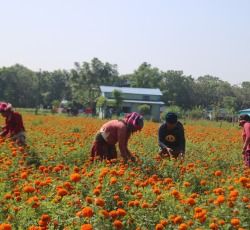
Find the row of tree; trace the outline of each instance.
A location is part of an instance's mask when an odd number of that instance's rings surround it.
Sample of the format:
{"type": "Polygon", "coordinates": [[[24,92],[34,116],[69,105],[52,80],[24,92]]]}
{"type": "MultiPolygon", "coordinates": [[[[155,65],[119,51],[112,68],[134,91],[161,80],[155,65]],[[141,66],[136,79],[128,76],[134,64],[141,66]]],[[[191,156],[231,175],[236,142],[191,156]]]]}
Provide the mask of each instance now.
{"type": "Polygon", "coordinates": [[[69,71],[64,70],[35,72],[19,64],[9,67],[2,67],[0,70],[0,101],[11,102],[14,107],[31,108],[36,106],[36,98],[39,87],[39,104],[52,105],[54,101],[68,100],[70,108],[94,108],[100,95],[99,85],[117,86],[121,86],[130,81],[130,87],[147,88],[159,88],[164,95],[160,98],[166,105],[176,105],[186,110],[199,106],[204,109],[212,109],[217,106],[224,107],[229,109],[240,110],[250,108],[250,82],[243,82],[238,85],[231,85],[227,82],[221,80],[220,78],[208,75],[202,76],[195,79],[191,76],[185,76],[182,71],[169,70],[165,72],[158,69],[145,62],[141,64],[137,70],[130,74],[119,76],[117,66],[107,62],[103,63],[98,58],[94,58],[91,62],[75,63],[74,68],[69,71]]]}

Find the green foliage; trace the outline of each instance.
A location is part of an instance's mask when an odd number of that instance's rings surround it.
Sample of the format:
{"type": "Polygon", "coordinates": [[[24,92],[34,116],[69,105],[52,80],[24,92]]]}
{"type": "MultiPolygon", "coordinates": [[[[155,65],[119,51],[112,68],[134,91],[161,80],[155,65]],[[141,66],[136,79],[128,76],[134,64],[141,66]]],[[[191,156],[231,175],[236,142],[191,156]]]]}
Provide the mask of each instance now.
{"type": "Polygon", "coordinates": [[[108,99],[102,96],[101,95],[98,99],[97,104],[96,106],[101,108],[103,110],[105,107],[106,106],[108,105],[108,99]]]}
{"type": "Polygon", "coordinates": [[[108,104],[109,106],[109,102],[108,99],[102,96],[100,96],[97,102],[97,105],[96,106],[100,108],[103,113],[104,111],[104,110],[107,106],[108,104]]]}
{"type": "Polygon", "coordinates": [[[186,111],[198,106],[204,109],[213,109],[215,105],[220,105],[225,106],[228,110],[230,118],[236,111],[250,108],[250,82],[244,82],[238,85],[231,85],[215,76],[208,75],[200,76],[196,79],[191,76],[184,75],[182,71],[169,70],[165,71],[161,71],[157,68],[146,62],[142,63],[133,73],[129,73],[125,75],[118,76],[117,65],[108,63],[103,63],[97,58],[93,58],[90,62],[76,63],[70,71],[62,70],[50,71],[44,71],[37,73],[19,64],[9,67],[4,67],[0,68],[0,95],[1,101],[12,103],[13,107],[26,108],[35,108],[36,104],[36,98],[38,87],[38,81],[40,78],[40,91],[38,104],[49,105],[55,101],[60,101],[62,98],[72,102],[72,108],[94,108],[100,95],[99,85],[106,85],[114,86],[118,84],[121,85],[127,84],[128,79],[131,83],[131,87],[146,88],[159,88],[163,94],[160,98],[167,106],[176,105],[186,111]]]}
{"type": "Polygon", "coordinates": [[[204,117],[205,117],[206,110],[201,109],[201,107],[199,106],[195,106],[190,112],[190,118],[196,119],[200,119],[204,117]]]}
{"type": "Polygon", "coordinates": [[[238,106],[236,102],[237,98],[236,97],[226,96],[227,97],[223,97],[223,101],[225,106],[229,112],[234,113],[235,111],[238,106]]]}
{"type": "Polygon", "coordinates": [[[80,133],[81,132],[81,128],[78,126],[74,126],[71,128],[71,132],[76,133],[80,133]]]}
{"type": "Polygon", "coordinates": [[[116,114],[118,117],[118,109],[121,105],[122,104],[125,97],[123,95],[121,90],[114,89],[112,92],[112,96],[114,99],[114,103],[116,107],[116,114]]]}
{"type": "Polygon", "coordinates": [[[142,105],[138,107],[138,111],[140,111],[142,115],[144,115],[151,114],[151,110],[149,105],[145,104],[142,105]]]}
{"type": "Polygon", "coordinates": [[[139,66],[138,70],[135,70],[133,76],[133,82],[132,80],[131,85],[132,87],[145,88],[158,88],[162,77],[161,76],[158,68],[151,68],[151,64],[148,64],[146,61],[139,66]]]}
{"type": "Polygon", "coordinates": [[[54,107],[58,108],[60,104],[60,101],[59,100],[55,100],[51,102],[51,105],[54,107]]]}
{"type": "Polygon", "coordinates": [[[36,119],[38,120],[32,120],[32,126],[37,126],[44,123],[44,120],[40,119],[36,119]]]}
{"type": "Polygon", "coordinates": [[[178,115],[178,118],[180,118],[182,114],[181,108],[179,106],[173,105],[171,106],[166,110],[162,113],[160,118],[162,119],[160,120],[164,120],[165,115],[170,111],[172,111],[178,115]]]}

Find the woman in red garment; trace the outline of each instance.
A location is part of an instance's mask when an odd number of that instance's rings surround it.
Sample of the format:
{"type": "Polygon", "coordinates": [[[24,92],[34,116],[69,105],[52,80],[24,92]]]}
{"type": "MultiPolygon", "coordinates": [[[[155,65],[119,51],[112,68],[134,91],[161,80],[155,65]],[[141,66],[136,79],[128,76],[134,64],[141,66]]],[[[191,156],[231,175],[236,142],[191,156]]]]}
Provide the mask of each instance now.
{"type": "Polygon", "coordinates": [[[128,157],[134,162],[136,157],[133,157],[127,147],[129,136],[134,132],[140,131],[143,126],[143,118],[137,113],[135,112],[126,118],[122,120],[113,120],[104,124],[100,130],[99,130],[95,136],[93,144],[91,151],[91,157],[95,158],[99,157],[102,159],[104,158],[109,160],[117,158],[117,154],[115,144],[118,142],[119,147],[121,155],[126,161],[128,157]]]}
{"type": "Polygon", "coordinates": [[[243,127],[242,137],[243,139],[243,143],[242,154],[244,155],[245,161],[245,165],[249,167],[248,168],[250,167],[250,119],[249,115],[245,114],[241,114],[239,118],[239,126],[243,127]]]}
{"type": "Polygon", "coordinates": [[[12,111],[12,104],[0,103],[0,114],[5,118],[5,122],[6,126],[5,125],[5,130],[0,133],[0,137],[4,137],[7,135],[8,138],[11,138],[11,141],[17,142],[20,148],[25,146],[25,141],[26,135],[25,128],[24,128],[21,114],[15,111],[12,111]]]}

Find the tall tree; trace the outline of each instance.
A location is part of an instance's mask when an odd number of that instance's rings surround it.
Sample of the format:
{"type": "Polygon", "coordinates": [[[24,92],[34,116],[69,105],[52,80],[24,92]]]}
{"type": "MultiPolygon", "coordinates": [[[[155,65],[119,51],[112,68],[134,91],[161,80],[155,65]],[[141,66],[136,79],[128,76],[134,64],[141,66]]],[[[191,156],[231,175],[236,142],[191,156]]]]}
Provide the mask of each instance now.
{"type": "Polygon", "coordinates": [[[133,76],[134,76],[133,79],[135,79],[131,82],[131,86],[133,87],[144,88],[159,88],[159,83],[161,80],[161,76],[158,68],[152,68],[151,65],[146,62],[145,62],[139,66],[138,70],[135,70],[133,76]]]}
{"type": "Polygon", "coordinates": [[[75,63],[75,69],[72,69],[70,73],[73,90],[73,94],[76,101],[77,101],[83,105],[87,105],[91,108],[94,108],[99,96],[99,92],[98,87],[100,84],[113,83],[118,76],[117,67],[118,66],[107,63],[104,65],[99,59],[95,58],[91,61],[91,64],[87,62],[83,62],[82,67],[79,63],[75,63]]]}
{"type": "Polygon", "coordinates": [[[162,77],[162,81],[160,83],[160,88],[163,94],[161,98],[162,101],[167,105],[175,105],[179,106],[183,108],[191,108],[193,105],[191,99],[192,86],[194,82],[194,80],[191,76],[187,76],[183,75],[183,71],[179,71],[169,70],[169,71],[161,73],[162,77]]]}
{"type": "Polygon", "coordinates": [[[116,109],[116,114],[118,117],[118,109],[121,105],[122,104],[125,97],[123,95],[121,90],[114,89],[112,92],[112,97],[114,98],[114,102],[116,109]]]}

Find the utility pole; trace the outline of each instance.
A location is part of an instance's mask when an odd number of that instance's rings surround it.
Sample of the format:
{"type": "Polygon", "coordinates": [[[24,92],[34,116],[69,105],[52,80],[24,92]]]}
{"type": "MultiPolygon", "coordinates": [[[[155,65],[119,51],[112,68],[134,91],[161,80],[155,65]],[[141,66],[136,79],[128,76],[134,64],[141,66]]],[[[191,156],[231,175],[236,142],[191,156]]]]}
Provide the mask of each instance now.
{"type": "Polygon", "coordinates": [[[38,109],[39,97],[40,89],[41,75],[41,68],[40,71],[38,75],[38,86],[37,91],[36,102],[36,106],[35,115],[37,115],[38,109]]]}

